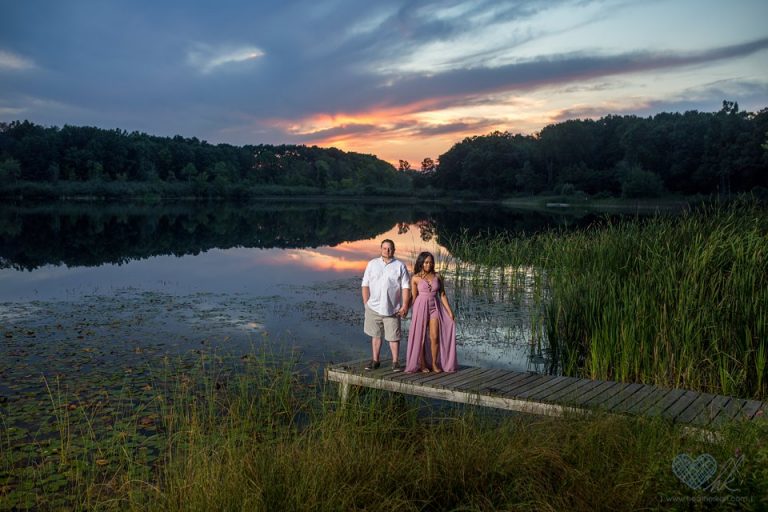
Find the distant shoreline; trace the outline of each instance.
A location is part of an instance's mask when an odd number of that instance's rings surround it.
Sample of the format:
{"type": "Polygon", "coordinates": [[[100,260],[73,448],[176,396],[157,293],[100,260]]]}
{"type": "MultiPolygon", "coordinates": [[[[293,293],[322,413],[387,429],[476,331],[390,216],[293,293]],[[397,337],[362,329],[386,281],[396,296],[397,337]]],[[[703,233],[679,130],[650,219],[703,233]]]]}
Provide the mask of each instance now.
{"type": "Polygon", "coordinates": [[[608,211],[620,212],[633,211],[651,212],[656,211],[679,211],[701,203],[712,201],[711,197],[696,196],[684,197],[674,197],[647,199],[606,198],[596,199],[569,198],[560,196],[539,197],[534,196],[525,198],[509,198],[501,200],[501,203],[508,207],[515,208],[544,210],[549,211],[560,210],[564,211],[573,210],[608,211]]]}

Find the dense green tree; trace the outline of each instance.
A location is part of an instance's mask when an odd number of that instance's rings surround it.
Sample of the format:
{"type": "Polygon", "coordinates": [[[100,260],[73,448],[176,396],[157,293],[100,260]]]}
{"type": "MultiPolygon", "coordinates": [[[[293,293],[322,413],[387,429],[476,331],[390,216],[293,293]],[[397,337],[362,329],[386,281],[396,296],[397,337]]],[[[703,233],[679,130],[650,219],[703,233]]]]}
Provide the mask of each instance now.
{"type": "Polygon", "coordinates": [[[619,167],[618,171],[622,196],[628,198],[637,198],[660,197],[664,192],[664,188],[662,180],[657,174],[644,170],[637,165],[625,165],[619,167]]]}
{"type": "Polygon", "coordinates": [[[341,151],[335,148],[323,148],[294,145],[250,145],[239,147],[226,144],[213,145],[195,138],[151,136],[143,133],[70,126],[47,128],[25,121],[0,123],[0,162],[17,162],[4,165],[0,184],[5,187],[18,182],[61,183],[84,182],[99,187],[110,182],[118,182],[135,187],[142,183],[161,191],[166,184],[185,187],[188,193],[204,196],[241,195],[253,187],[274,185],[360,192],[366,187],[410,190],[412,180],[408,174],[398,173],[392,165],[373,156],[341,151]]]}
{"type": "Polygon", "coordinates": [[[21,175],[21,167],[19,161],[13,158],[7,158],[7,159],[0,161],[0,184],[5,184],[15,182],[21,175]]]}
{"type": "Polygon", "coordinates": [[[533,194],[560,191],[565,187],[591,194],[631,194],[654,195],[663,191],[686,194],[726,194],[768,187],[768,151],[764,147],[768,130],[768,108],[754,114],[739,110],[738,103],[725,101],[720,112],[661,113],[647,118],[611,115],[597,120],[572,120],[548,126],[532,138],[500,132],[466,138],[441,155],[434,177],[424,184],[448,190],[475,192],[479,194],[533,194]],[[625,174],[629,168],[640,171],[625,174]]]}

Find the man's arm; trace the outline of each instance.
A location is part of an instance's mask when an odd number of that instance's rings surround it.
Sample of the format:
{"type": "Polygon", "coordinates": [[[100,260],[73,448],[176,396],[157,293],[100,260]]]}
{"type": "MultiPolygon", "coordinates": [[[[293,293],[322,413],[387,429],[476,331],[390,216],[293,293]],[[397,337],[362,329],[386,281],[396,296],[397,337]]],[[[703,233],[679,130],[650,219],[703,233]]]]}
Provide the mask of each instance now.
{"type": "Polygon", "coordinates": [[[401,264],[402,272],[399,281],[400,281],[402,306],[398,313],[402,318],[406,317],[409,308],[410,302],[410,276],[404,264],[401,264]]]}
{"type": "Polygon", "coordinates": [[[363,275],[363,277],[361,285],[363,304],[366,305],[370,297],[370,286],[369,288],[370,275],[371,261],[367,265],[363,275]]]}
{"type": "Polygon", "coordinates": [[[410,302],[410,289],[406,288],[401,289],[402,295],[402,307],[398,314],[402,317],[406,317],[408,311],[410,302]]]}

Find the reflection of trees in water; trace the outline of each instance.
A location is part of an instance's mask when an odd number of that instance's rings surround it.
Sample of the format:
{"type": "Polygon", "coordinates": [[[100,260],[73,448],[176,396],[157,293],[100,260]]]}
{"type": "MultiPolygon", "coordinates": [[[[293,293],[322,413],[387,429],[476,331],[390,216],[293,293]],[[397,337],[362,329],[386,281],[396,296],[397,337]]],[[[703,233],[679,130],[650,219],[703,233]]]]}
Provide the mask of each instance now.
{"type": "Polygon", "coordinates": [[[68,206],[60,208],[7,208],[0,210],[0,266],[31,270],[45,264],[61,264],[85,266],[124,262],[159,255],[177,255],[196,254],[214,248],[250,247],[259,248],[299,248],[332,245],[371,237],[388,230],[400,219],[412,220],[411,213],[407,207],[384,207],[376,205],[308,203],[299,204],[271,203],[256,206],[230,203],[196,204],[167,207],[136,206],[128,205],[106,207],[68,206]]]}
{"type": "Polygon", "coordinates": [[[437,239],[445,246],[456,235],[501,231],[530,232],[575,221],[552,215],[508,210],[494,204],[472,205],[448,205],[400,204],[365,202],[283,202],[273,201],[256,205],[236,203],[193,203],[153,206],[129,204],[96,205],[66,204],[47,206],[15,206],[0,209],[0,266],[31,270],[46,264],[78,266],[94,266],[106,263],[120,263],[154,256],[195,254],[215,248],[249,247],[258,248],[300,248],[324,246],[371,238],[396,226],[401,234],[417,228],[423,241],[437,239]]]}
{"type": "Polygon", "coordinates": [[[436,237],[436,227],[434,221],[429,219],[421,219],[423,220],[418,220],[411,224],[403,222],[399,222],[397,225],[398,234],[401,235],[408,233],[411,229],[413,227],[419,230],[420,239],[425,242],[429,242],[436,237]]]}

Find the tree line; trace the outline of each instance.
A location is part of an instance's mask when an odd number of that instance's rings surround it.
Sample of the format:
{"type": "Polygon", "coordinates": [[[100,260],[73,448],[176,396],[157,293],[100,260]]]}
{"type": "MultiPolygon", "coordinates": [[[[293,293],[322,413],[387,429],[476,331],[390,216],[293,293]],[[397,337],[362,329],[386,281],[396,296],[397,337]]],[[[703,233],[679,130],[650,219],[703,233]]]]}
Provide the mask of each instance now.
{"type": "Polygon", "coordinates": [[[738,103],[725,101],[720,112],[661,113],[652,117],[622,116],[611,115],[595,120],[571,120],[547,126],[539,134],[529,136],[499,132],[465,138],[439,157],[437,166],[430,158],[425,159],[414,182],[415,186],[431,186],[449,191],[473,191],[493,196],[528,195],[551,193],[570,195],[582,193],[591,196],[651,197],[667,194],[726,194],[756,190],[765,195],[768,191],[768,108],[752,113],[739,110],[738,103]]]}
{"type": "Polygon", "coordinates": [[[661,113],[651,117],[610,115],[596,120],[572,120],[550,125],[532,136],[497,132],[465,138],[435,160],[424,158],[419,169],[412,169],[408,161],[400,160],[398,169],[375,156],[305,145],[213,145],[195,138],[150,136],[144,133],[74,126],[44,127],[24,120],[0,124],[0,194],[18,196],[83,194],[106,195],[157,194],[165,196],[236,196],[268,193],[417,194],[494,197],[550,194],[595,196],[656,197],[668,194],[726,194],[752,191],[768,197],[768,107],[756,113],[741,111],[735,102],[724,101],[720,112],[661,113]]]}
{"type": "Polygon", "coordinates": [[[112,188],[130,190],[134,184],[151,185],[159,190],[199,195],[239,195],[260,187],[281,187],[304,188],[310,191],[343,191],[362,192],[373,189],[401,189],[410,187],[410,179],[388,163],[371,155],[342,151],[338,149],[299,145],[247,145],[239,147],[227,144],[213,144],[193,138],[152,136],[144,133],[76,126],[46,127],[26,121],[14,121],[10,123],[0,123],[0,189],[12,189],[22,183],[54,184],[61,188],[73,183],[90,184],[92,189],[100,189],[96,185],[113,184],[112,188]]]}

